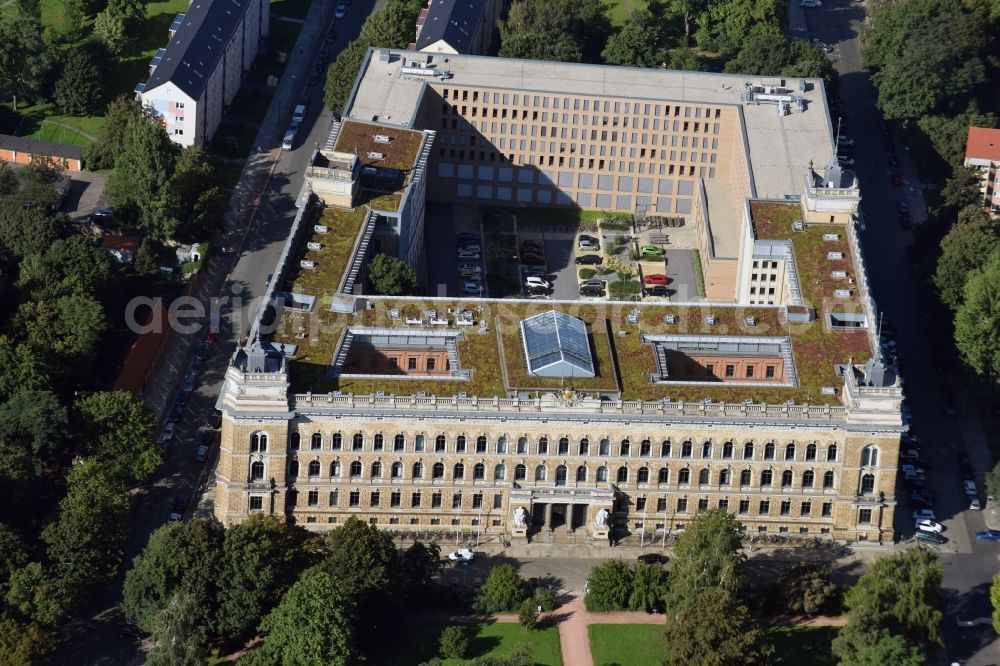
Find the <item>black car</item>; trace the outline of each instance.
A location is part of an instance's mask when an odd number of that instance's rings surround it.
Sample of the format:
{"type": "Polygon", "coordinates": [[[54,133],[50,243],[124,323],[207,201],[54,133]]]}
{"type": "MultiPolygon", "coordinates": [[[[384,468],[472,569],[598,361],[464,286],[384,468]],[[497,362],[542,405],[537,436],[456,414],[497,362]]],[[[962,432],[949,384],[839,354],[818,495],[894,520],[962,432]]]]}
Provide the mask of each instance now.
{"type": "Polygon", "coordinates": [[[200,439],[200,443],[203,445],[210,446],[214,442],[216,434],[215,430],[204,430],[201,434],[200,439]]]}
{"type": "Polygon", "coordinates": [[[589,235],[581,234],[579,237],[579,241],[587,241],[596,245],[599,245],[600,242],[598,238],[589,235]]]}
{"type": "Polygon", "coordinates": [[[98,223],[107,223],[112,221],[114,216],[112,208],[106,208],[94,212],[91,217],[93,222],[98,223]]]}
{"type": "Polygon", "coordinates": [[[535,296],[549,295],[552,291],[551,288],[540,286],[528,286],[525,288],[528,295],[535,296]]]}
{"type": "Polygon", "coordinates": [[[180,420],[183,410],[183,406],[174,405],[168,417],[167,421],[170,423],[175,423],[180,420]]]}
{"type": "Polygon", "coordinates": [[[210,423],[210,426],[217,429],[221,427],[222,419],[222,415],[220,410],[213,410],[213,412],[210,423]]]}
{"type": "Polygon", "coordinates": [[[669,292],[666,286],[660,285],[654,285],[643,288],[643,294],[647,296],[652,296],[665,297],[669,295],[669,292]]]}
{"type": "Polygon", "coordinates": [[[174,512],[179,513],[183,513],[187,508],[190,500],[190,496],[182,494],[174,497],[173,506],[174,512]]]}
{"type": "Polygon", "coordinates": [[[474,243],[478,244],[480,240],[480,236],[477,234],[469,232],[463,232],[456,235],[456,239],[459,244],[468,243],[474,243]]]}
{"type": "Polygon", "coordinates": [[[546,262],[543,257],[535,253],[526,252],[521,254],[521,262],[526,265],[533,266],[544,266],[546,262]]]}
{"type": "Polygon", "coordinates": [[[580,255],[575,258],[575,263],[579,265],[599,265],[603,263],[603,259],[600,255],[592,254],[586,254],[584,255],[580,255]]]}
{"type": "Polygon", "coordinates": [[[579,292],[581,296],[595,297],[599,297],[604,295],[604,290],[599,287],[587,285],[580,288],[579,292]]]}

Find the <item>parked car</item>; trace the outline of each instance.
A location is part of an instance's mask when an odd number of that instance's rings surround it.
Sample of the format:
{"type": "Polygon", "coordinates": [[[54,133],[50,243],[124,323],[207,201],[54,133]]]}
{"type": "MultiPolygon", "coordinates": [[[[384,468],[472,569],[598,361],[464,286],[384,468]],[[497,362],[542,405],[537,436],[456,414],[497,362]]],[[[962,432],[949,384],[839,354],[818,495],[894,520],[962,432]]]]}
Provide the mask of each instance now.
{"type": "Polygon", "coordinates": [[[1000,541],[1000,530],[994,529],[988,529],[976,533],[976,539],[982,541],[1000,541]]]}
{"type": "Polygon", "coordinates": [[[294,108],[292,118],[292,122],[300,125],[304,120],[306,109],[306,105],[301,103],[294,108]]]}
{"type": "Polygon", "coordinates": [[[605,281],[599,279],[595,279],[591,279],[585,280],[580,283],[580,288],[589,287],[595,287],[600,289],[604,289],[605,285],[605,281]]]}
{"type": "Polygon", "coordinates": [[[480,242],[480,235],[472,232],[461,232],[456,235],[457,241],[462,242],[470,242],[468,241],[480,242]]]}
{"type": "Polygon", "coordinates": [[[897,186],[903,186],[903,180],[901,174],[898,172],[892,172],[890,178],[892,185],[897,186]]]}
{"type": "Polygon", "coordinates": [[[472,251],[460,250],[457,256],[459,260],[475,260],[477,261],[481,259],[481,255],[479,251],[472,251]]]}
{"type": "Polygon", "coordinates": [[[600,250],[600,245],[593,241],[581,238],[578,243],[578,248],[580,251],[595,252],[600,250]]]}
{"type": "Polygon", "coordinates": [[[537,240],[526,240],[521,243],[521,251],[530,251],[535,252],[540,254],[544,252],[544,247],[541,241],[537,240]]]}
{"type": "Polygon", "coordinates": [[[978,496],[970,497],[969,506],[970,510],[981,510],[982,506],[978,496]]]}
{"type": "Polygon", "coordinates": [[[175,423],[181,419],[183,411],[183,406],[177,405],[175,404],[172,408],[167,420],[167,423],[175,423]]]}
{"type": "Polygon", "coordinates": [[[843,154],[839,154],[837,157],[838,162],[842,165],[846,167],[853,167],[855,163],[854,159],[843,154]]]}
{"type": "Polygon", "coordinates": [[[336,7],[334,15],[336,19],[343,19],[346,13],[346,8],[344,4],[340,4],[336,7]]]}
{"type": "Polygon", "coordinates": [[[651,245],[645,245],[639,248],[640,256],[647,259],[662,259],[666,252],[661,248],[651,245]]]}
{"type": "Polygon", "coordinates": [[[821,0],[799,0],[800,7],[805,8],[821,8],[822,4],[821,0]]]}
{"type": "Polygon", "coordinates": [[[200,440],[200,444],[203,445],[210,446],[214,443],[216,435],[216,431],[212,430],[205,430],[201,432],[200,440]]]}
{"type": "Polygon", "coordinates": [[[643,288],[643,294],[646,296],[665,297],[669,296],[669,291],[667,287],[663,285],[654,285],[643,288]]]}
{"type": "Polygon", "coordinates": [[[547,280],[542,277],[533,275],[525,276],[525,285],[528,287],[542,287],[547,289],[551,288],[551,283],[547,280]]]}
{"type": "Polygon", "coordinates": [[[194,456],[194,460],[197,462],[202,463],[206,461],[208,456],[209,451],[209,447],[205,445],[200,445],[197,449],[194,456]]]}
{"type": "Polygon", "coordinates": [[[459,244],[458,248],[460,252],[474,252],[481,253],[482,249],[480,244],[477,242],[465,242],[459,244]]]}
{"type": "Polygon", "coordinates": [[[912,228],[912,222],[908,211],[902,210],[898,212],[898,219],[900,227],[905,230],[912,228]]]}
{"type": "Polygon", "coordinates": [[[939,523],[935,521],[927,519],[923,519],[915,521],[915,529],[930,532],[939,533],[943,531],[943,526],[939,523]]]}
{"type": "MultiPolygon", "coordinates": [[[[854,140],[844,135],[840,135],[837,139],[838,146],[854,146],[854,140]]],[[[827,46],[820,42],[816,42],[822,46],[827,46]]]]}
{"type": "Polygon", "coordinates": [[[916,533],[917,540],[923,541],[939,545],[944,544],[948,542],[948,538],[938,533],[919,530],[916,533]]]}
{"type": "Polygon", "coordinates": [[[175,512],[182,513],[187,509],[190,499],[188,495],[185,494],[175,495],[173,502],[173,507],[175,512]]]}
{"type": "Polygon", "coordinates": [[[458,269],[458,276],[466,278],[481,275],[482,271],[481,267],[471,264],[461,264],[458,269]]]}
{"type": "Polygon", "coordinates": [[[536,253],[526,252],[521,252],[521,262],[526,265],[533,266],[544,266],[546,262],[545,257],[536,253]]]}
{"type": "Polygon", "coordinates": [[[587,254],[583,255],[578,255],[575,259],[575,263],[579,265],[599,265],[603,263],[603,259],[600,255],[594,254],[587,254]]]}
{"type": "Polygon", "coordinates": [[[211,417],[210,424],[211,427],[217,429],[221,427],[222,419],[222,414],[220,410],[214,409],[211,417]]]}
{"type": "Polygon", "coordinates": [[[550,295],[552,291],[551,288],[539,286],[526,286],[526,293],[530,296],[537,297],[550,295]]]}
{"type": "Polygon", "coordinates": [[[591,297],[602,297],[605,293],[603,285],[586,284],[580,286],[579,290],[580,296],[591,297]]]}
{"type": "Polygon", "coordinates": [[[666,285],[668,282],[667,276],[663,274],[647,274],[643,276],[644,284],[649,285],[666,285]]]}
{"type": "Polygon", "coordinates": [[[471,549],[463,548],[449,554],[448,559],[454,562],[463,562],[467,563],[473,561],[474,557],[474,553],[471,549]]]}
{"type": "Polygon", "coordinates": [[[897,210],[901,212],[909,212],[910,208],[909,202],[905,199],[901,199],[897,201],[897,210]]]}
{"type": "Polygon", "coordinates": [[[476,295],[477,294],[481,294],[483,290],[482,284],[479,282],[466,282],[463,286],[463,293],[476,295]]]}
{"type": "Polygon", "coordinates": [[[936,516],[933,509],[925,508],[912,512],[913,520],[916,522],[922,520],[927,520],[936,521],[936,516]]]}
{"type": "Polygon", "coordinates": [[[173,439],[175,432],[176,425],[172,422],[167,422],[164,427],[160,434],[158,441],[163,442],[167,442],[173,439]]]}

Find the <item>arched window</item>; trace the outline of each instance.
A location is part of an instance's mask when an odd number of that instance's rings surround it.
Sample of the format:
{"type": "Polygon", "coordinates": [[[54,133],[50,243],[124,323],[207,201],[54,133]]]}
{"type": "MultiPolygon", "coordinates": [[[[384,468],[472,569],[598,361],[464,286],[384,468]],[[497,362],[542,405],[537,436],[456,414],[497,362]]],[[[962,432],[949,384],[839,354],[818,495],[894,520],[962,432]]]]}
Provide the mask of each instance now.
{"type": "Polygon", "coordinates": [[[412,478],[417,479],[423,478],[423,463],[419,462],[415,462],[412,467],[412,478]]]}
{"type": "Polygon", "coordinates": [[[356,478],[362,476],[362,465],[360,461],[352,461],[350,467],[349,472],[351,478],[356,478]]]}
{"type": "Polygon", "coordinates": [[[626,466],[622,466],[618,468],[616,477],[617,483],[627,483],[628,479],[628,470],[626,466]]]}
{"type": "Polygon", "coordinates": [[[519,454],[526,454],[528,451],[528,439],[525,437],[521,437],[518,439],[516,452],[519,454]]]}
{"type": "Polygon", "coordinates": [[[627,439],[621,441],[619,455],[624,457],[630,455],[630,443],[627,439]]]}
{"type": "Polygon", "coordinates": [[[782,474],[781,487],[784,488],[791,487],[793,480],[793,474],[791,470],[785,470],[782,474]]]}
{"type": "Polygon", "coordinates": [[[250,453],[262,453],[267,451],[267,434],[262,432],[251,434],[250,445],[250,453]]]}
{"type": "Polygon", "coordinates": [[[834,487],[835,477],[833,471],[828,471],[824,474],[823,485],[824,489],[831,489],[834,487]]]}
{"type": "Polygon", "coordinates": [[[578,483],[587,481],[587,477],[588,471],[586,465],[579,465],[576,471],[576,480],[578,483]]]}
{"type": "Polygon", "coordinates": [[[860,491],[862,495],[874,493],[875,477],[873,474],[865,474],[861,478],[860,491]]]}
{"type": "Polygon", "coordinates": [[[589,455],[589,438],[582,438],[579,443],[578,448],[578,455],[584,456],[589,455]]]}
{"type": "Polygon", "coordinates": [[[456,463],[453,468],[453,479],[464,479],[464,463],[456,463]]]}
{"type": "Polygon", "coordinates": [[[343,438],[342,434],[338,432],[333,434],[332,439],[332,450],[341,450],[343,443],[343,438]]]}
{"type": "Polygon", "coordinates": [[[719,484],[725,486],[730,485],[731,481],[731,469],[722,469],[719,474],[719,484]]]}
{"type": "Polygon", "coordinates": [[[811,443],[806,446],[805,459],[807,461],[812,461],[816,460],[817,449],[815,443],[811,443]]]}
{"type": "Polygon", "coordinates": [[[357,433],[353,436],[352,445],[352,450],[362,450],[363,446],[363,436],[361,433],[357,433]]]}
{"type": "Polygon", "coordinates": [[[728,441],[723,444],[722,459],[731,459],[733,456],[733,442],[728,441]]]}
{"type": "Polygon", "coordinates": [[[702,468],[699,472],[699,476],[698,483],[701,485],[708,484],[710,481],[710,472],[708,468],[702,468]]]}
{"type": "Polygon", "coordinates": [[[394,438],[394,442],[393,447],[394,451],[403,451],[405,448],[405,437],[401,434],[397,434],[394,438]]]}
{"type": "Polygon", "coordinates": [[[684,458],[691,457],[692,453],[692,441],[688,440],[682,443],[682,448],[681,457],[684,458]]]}
{"type": "Polygon", "coordinates": [[[537,465],[535,469],[534,478],[535,481],[545,481],[547,474],[547,468],[543,465],[537,465]]]}
{"type": "Polygon", "coordinates": [[[599,456],[606,456],[610,455],[610,442],[607,438],[600,440],[599,447],[599,456]]]}
{"type": "Polygon", "coordinates": [[[558,455],[569,455],[569,442],[568,438],[560,438],[558,445],[558,455]]]}
{"type": "Polygon", "coordinates": [[[525,480],[526,476],[526,466],[523,464],[519,464],[515,466],[515,471],[514,480],[516,481],[525,480]]]}
{"type": "Polygon", "coordinates": [[[502,464],[496,464],[494,470],[494,480],[505,480],[505,466],[502,464]]]}
{"type": "Polygon", "coordinates": [[[702,454],[701,454],[703,458],[710,458],[712,455],[712,443],[709,441],[705,441],[702,446],[702,454]]]}
{"type": "Polygon", "coordinates": [[[290,460],[288,466],[288,477],[295,480],[298,476],[299,470],[299,464],[298,460],[290,460]]]}
{"type": "MultiPolygon", "coordinates": [[[[289,450],[296,451],[300,449],[300,433],[294,430],[289,437],[289,450]]],[[[251,452],[254,452],[254,438],[259,438],[259,434],[255,434],[251,436],[251,452]]]]}
{"type": "Polygon", "coordinates": [[[829,461],[835,461],[837,456],[837,444],[830,444],[827,449],[827,453],[826,460],[829,461]]]}
{"type": "Polygon", "coordinates": [[[541,437],[538,442],[538,454],[548,454],[548,441],[546,437],[541,437]]]}
{"type": "Polygon", "coordinates": [[[761,481],[760,483],[761,487],[768,487],[772,485],[773,475],[772,470],[763,470],[761,473],[761,481]]]}
{"type": "Polygon", "coordinates": [[[646,467],[640,467],[637,473],[637,483],[648,483],[649,479],[649,469],[646,467]]]}
{"type": "Polygon", "coordinates": [[[438,462],[433,465],[432,470],[432,479],[444,479],[444,463],[438,462]]]}
{"type": "Polygon", "coordinates": [[[322,434],[317,432],[312,434],[310,446],[311,450],[320,450],[322,447],[322,434]]]}
{"type": "Polygon", "coordinates": [[[743,459],[753,459],[754,453],[754,445],[751,441],[744,444],[743,455],[743,459]]]}
{"type": "Polygon", "coordinates": [[[679,470],[678,479],[678,483],[681,485],[686,485],[690,483],[690,468],[683,468],[679,470]]]}
{"type": "Polygon", "coordinates": [[[397,461],[392,464],[391,469],[391,478],[396,479],[402,478],[403,474],[403,466],[401,462],[397,461]]]}
{"type": "Polygon", "coordinates": [[[318,460],[314,460],[309,462],[308,469],[308,476],[311,478],[320,476],[321,470],[321,465],[318,460]]]}
{"type": "Polygon", "coordinates": [[[598,482],[608,482],[608,469],[606,466],[602,466],[597,469],[597,478],[596,476],[598,482]]]}
{"type": "Polygon", "coordinates": [[[384,437],[380,432],[374,436],[373,443],[373,450],[378,451],[383,450],[384,442],[384,437]]]}
{"type": "Polygon", "coordinates": [[[647,457],[651,455],[651,444],[650,440],[646,439],[640,443],[640,456],[647,457]]]}
{"type": "Polygon", "coordinates": [[[814,484],[814,472],[810,470],[806,470],[803,474],[802,479],[802,487],[807,488],[812,488],[814,484]]]}
{"type": "Polygon", "coordinates": [[[556,471],[555,486],[565,486],[567,482],[568,471],[566,465],[560,465],[556,467],[556,471]]]}
{"type": "Polygon", "coordinates": [[[474,466],[473,475],[473,480],[485,480],[485,465],[482,463],[478,463],[474,466]]]}
{"type": "Polygon", "coordinates": [[[861,461],[861,466],[878,466],[878,458],[879,450],[874,446],[868,445],[862,450],[861,461]]]}
{"type": "Polygon", "coordinates": [[[671,440],[665,440],[661,443],[660,452],[660,457],[669,457],[671,454],[671,440]]]}
{"type": "Polygon", "coordinates": [[[370,474],[371,478],[380,478],[382,475],[382,466],[381,462],[377,461],[371,464],[371,472],[370,474]]]}
{"type": "Polygon", "coordinates": [[[747,486],[751,485],[752,481],[752,471],[749,469],[743,469],[740,474],[740,486],[747,486]]]}
{"type": "Polygon", "coordinates": [[[666,467],[661,467],[658,471],[657,482],[660,484],[669,484],[669,469],[666,467]]]}
{"type": "Polygon", "coordinates": [[[508,447],[508,442],[507,438],[502,436],[497,439],[496,446],[496,452],[499,454],[506,454],[508,447]]]}
{"type": "Polygon", "coordinates": [[[251,464],[250,471],[250,480],[251,482],[260,480],[264,478],[265,468],[263,461],[255,461],[251,464]]]}
{"type": "Polygon", "coordinates": [[[476,453],[487,453],[488,442],[486,436],[478,436],[476,444],[476,453]]]}
{"type": "Polygon", "coordinates": [[[330,477],[340,477],[342,472],[341,463],[338,459],[330,463],[330,477]]]}
{"type": "Polygon", "coordinates": [[[446,439],[444,435],[438,435],[435,440],[435,452],[442,452],[446,451],[446,439]]]}
{"type": "Polygon", "coordinates": [[[765,444],[763,459],[768,460],[773,460],[775,456],[775,446],[773,442],[769,442],[765,444]]]}
{"type": "Polygon", "coordinates": [[[414,451],[419,452],[424,452],[425,448],[425,444],[426,440],[424,434],[419,434],[415,436],[414,445],[414,451]]]}
{"type": "Polygon", "coordinates": [[[795,456],[795,443],[790,443],[786,445],[784,459],[787,461],[794,460],[795,456]]]}

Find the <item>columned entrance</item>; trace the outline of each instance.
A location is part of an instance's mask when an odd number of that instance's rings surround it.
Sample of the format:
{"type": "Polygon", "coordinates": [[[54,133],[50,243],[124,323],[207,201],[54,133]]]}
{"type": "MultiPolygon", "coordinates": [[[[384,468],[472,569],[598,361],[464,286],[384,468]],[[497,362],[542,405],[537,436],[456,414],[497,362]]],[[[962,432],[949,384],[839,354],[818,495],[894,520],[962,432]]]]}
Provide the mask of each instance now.
{"type": "Polygon", "coordinates": [[[510,494],[510,504],[513,517],[520,508],[524,507],[524,521],[526,530],[520,534],[529,537],[536,535],[544,540],[555,538],[555,543],[568,543],[564,539],[593,537],[591,528],[598,529],[597,525],[591,525],[600,509],[611,510],[615,493],[611,488],[566,488],[566,468],[556,469],[555,487],[543,488],[516,488],[510,494]]]}

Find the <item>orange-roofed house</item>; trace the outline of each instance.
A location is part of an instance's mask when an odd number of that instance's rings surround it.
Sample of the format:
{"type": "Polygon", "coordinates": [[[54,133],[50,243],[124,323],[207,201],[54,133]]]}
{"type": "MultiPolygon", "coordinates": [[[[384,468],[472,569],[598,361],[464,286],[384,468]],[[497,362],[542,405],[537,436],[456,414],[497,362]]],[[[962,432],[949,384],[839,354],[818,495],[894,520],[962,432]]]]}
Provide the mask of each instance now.
{"type": "Polygon", "coordinates": [[[984,203],[993,215],[1000,217],[1000,129],[994,129],[975,127],[970,127],[968,135],[964,164],[978,171],[982,180],[982,191],[984,199],[984,203]]]}

